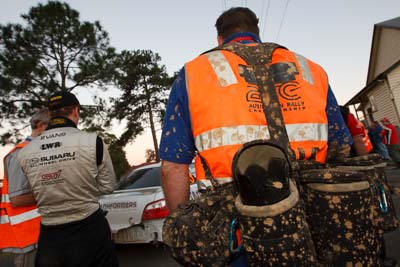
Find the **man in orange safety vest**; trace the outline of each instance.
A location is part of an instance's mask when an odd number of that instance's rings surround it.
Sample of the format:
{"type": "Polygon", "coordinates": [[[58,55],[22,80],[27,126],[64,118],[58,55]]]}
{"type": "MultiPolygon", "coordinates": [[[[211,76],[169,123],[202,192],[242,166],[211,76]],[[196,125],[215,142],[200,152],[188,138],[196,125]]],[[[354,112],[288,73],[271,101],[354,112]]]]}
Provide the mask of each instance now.
{"type": "Polygon", "coordinates": [[[15,254],[14,265],[18,267],[27,267],[34,266],[37,245],[40,226],[40,217],[36,205],[28,204],[34,198],[29,183],[23,182],[28,180],[20,178],[24,175],[17,160],[18,153],[24,147],[34,138],[41,134],[47,127],[49,120],[48,109],[41,109],[34,114],[30,119],[30,123],[32,130],[31,136],[15,146],[4,158],[4,172],[3,187],[1,192],[0,213],[0,231],[1,235],[0,242],[0,248],[2,251],[15,254]]]}

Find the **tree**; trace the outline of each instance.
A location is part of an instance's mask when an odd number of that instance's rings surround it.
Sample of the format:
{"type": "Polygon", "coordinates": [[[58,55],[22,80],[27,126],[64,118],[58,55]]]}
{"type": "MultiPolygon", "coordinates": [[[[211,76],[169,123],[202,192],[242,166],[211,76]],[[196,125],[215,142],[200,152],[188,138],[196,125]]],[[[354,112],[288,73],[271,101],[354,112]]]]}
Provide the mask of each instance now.
{"type": "Polygon", "coordinates": [[[156,126],[160,124],[163,117],[166,102],[168,97],[167,93],[173,81],[173,77],[169,77],[164,66],[159,64],[161,59],[158,54],[148,50],[137,50],[135,51],[122,51],[117,60],[116,67],[116,75],[114,79],[115,85],[122,93],[120,97],[112,99],[112,106],[111,117],[120,121],[126,119],[126,127],[120,138],[120,145],[125,145],[134,139],[138,134],[142,133],[145,127],[150,127],[153,140],[156,161],[159,161],[158,148],[158,144],[156,134],[156,126]]]}
{"type": "MultiPolygon", "coordinates": [[[[40,4],[31,8],[28,14],[21,15],[25,25],[17,24],[0,25],[0,127],[7,120],[14,130],[18,122],[30,116],[36,108],[43,107],[51,93],[59,91],[72,91],[80,87],[90,87],[94,85],[100,88],[112,72],[112,63],[115,56],[114,48],[110,47],[107,32],[103,30],[98,20],[93,23],[79,21],[79,13],[71,8],[65,3],[51,1],[46,4],[40,4]]],[[[87,110],[92,110],[91,118],[94,114],[92,108],[87,110]]],[[[9,139],[3,138],[4,143],[9,139]]]]}
{"type": "Polygon", "coordinates": [[[155,151],[151,149],[146,149],[145,154],[146,163],[156,162],[157,160],[155,151]]]}
{"type": "Polygon", "coordinates": [[[126,158],[126,154],[122,147],[119,145],[118,138],[113,134],[108,133],[103,130],[104,129],[96,126],[92,126],[90,127],[85,129],[85,131],[92,132],[96,132],[104,141],[107,144],[110,155],[113,165],[117,180],[124,174],[129,170],[130,166],[126,158]]]}

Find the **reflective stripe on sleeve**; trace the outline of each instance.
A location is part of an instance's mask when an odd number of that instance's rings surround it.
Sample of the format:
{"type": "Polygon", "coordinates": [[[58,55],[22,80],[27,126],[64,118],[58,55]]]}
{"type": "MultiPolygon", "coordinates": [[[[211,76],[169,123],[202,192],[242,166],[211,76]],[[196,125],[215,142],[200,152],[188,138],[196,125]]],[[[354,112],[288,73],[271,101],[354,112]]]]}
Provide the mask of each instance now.
{"type": "MultiPolygon", "coordinates": [[[[268,126],[264,125],[240,125],[238,126],[222,127],[205,132],[195,137],[195,142],[197,150],[200,152],[217,147],[231,145],[239,145],[248,142],[260,139],[270,139],[270,136],[268,126]]],[[[303,141],[327,141],[328,137],[328,127],[326,124],[310,123],[304,123],[300,124],[286,124],[286,128],[290,142],[303,141]]]]}
{"type": "Polygon", "coordinates": [[[213,51],[206,54],[205,55],[208,59],[217,77],[221,87],[225,87],[237,83],[237,80],[235,75],[229,63],[221,51],[213,51]]]}
{"type": "Polygon", "coordinates": [[[4,203],[9,203],[10,202],[9,197],[9,195],[7,194],[2,194],[1,197],[1,202],[4,203]]]}
{"type": "Polygon", "coordinates": [[[40,217],[40,214],[38,213],[38,209],[34,209],[20,214],[18,215],[13,216],[9,216],[10,224],[13,225],[19,224],[19,223],[40,217]]]}
{"type": "Polygon", "coordinates": [[[0,216],[0,224],[6,224],[10,222],[9,220],[9,216],[7,215],[4,215],[0,216]]]}

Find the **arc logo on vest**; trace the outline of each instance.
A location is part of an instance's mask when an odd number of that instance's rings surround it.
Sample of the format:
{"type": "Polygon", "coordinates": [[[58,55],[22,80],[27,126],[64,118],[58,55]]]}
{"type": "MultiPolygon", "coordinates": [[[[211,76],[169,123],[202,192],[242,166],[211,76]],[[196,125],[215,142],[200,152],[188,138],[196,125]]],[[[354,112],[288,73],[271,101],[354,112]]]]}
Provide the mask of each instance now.
{"type": "Polygon", "coordinates": [[[286,82],[278,85],[278,83],[276,86],[280,97],[288,101],[281,103],[282,110],[283,112],[292,111],[301,111],[305,109],[306,109],[305,103],[306,102],[301,100],[301,93],[300,95],[299,91],[301,88],[298,82],[294,81],[289,81],[291,82],[286,82]]]}
{"type": "Polygon", "coordinates": [[[248,103],[248,108],[249,112],[263,112],[263,105],[261,99],[260,94],[257,88],[258,87],[248,87],[251,89],[247,92],[246,96],[246,100],[248,103]]]}

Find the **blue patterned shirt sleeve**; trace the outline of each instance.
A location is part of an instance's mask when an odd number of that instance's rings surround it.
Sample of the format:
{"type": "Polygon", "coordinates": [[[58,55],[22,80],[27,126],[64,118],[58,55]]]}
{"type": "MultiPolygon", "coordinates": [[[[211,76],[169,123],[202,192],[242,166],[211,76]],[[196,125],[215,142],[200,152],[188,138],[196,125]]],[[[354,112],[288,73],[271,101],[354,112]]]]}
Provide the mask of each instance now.
{"type": "Polygon", "coordinates": [[[339,145],[339,146],[348,145],[352,145],[352,138],[348,129],[341,114],[337,101],[329,85],[327,100],[326,112],[328,121],[328,144],[332,143],[336,139],[339,145]]]}
{"type": "Polygon", "coordinates": [[[187,164],[191,163],[195,155],[195,148],[191,125],[190,115],[188,107],[188,97],[186,87],[185,73],[184,68],[182,68],[172,86],[166,110],[163,127],[160,145],[159,154],[161,159],[164,160],[176,163],[187,164]]]}

